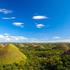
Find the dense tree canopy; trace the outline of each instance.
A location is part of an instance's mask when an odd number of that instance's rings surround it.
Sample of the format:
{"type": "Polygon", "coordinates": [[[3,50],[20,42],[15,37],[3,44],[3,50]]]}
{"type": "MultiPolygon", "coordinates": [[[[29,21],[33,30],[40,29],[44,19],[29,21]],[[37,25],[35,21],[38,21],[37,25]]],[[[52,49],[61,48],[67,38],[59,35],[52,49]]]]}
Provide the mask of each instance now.
{"type": "MultiPolygon", "coordinates": [[[[19,64],[15,63],[9,64],[0,64],[0,70],[70,70],[70,44],[68,43],[53,43],[55,44],[51,43],[46,44],[48,43],[39,43],[35,44],[37,43],[27,44],[16,44],[12,43],[10,46],[16,46],[24,55],[25,53],[25,55],[27,58],[25,65],[24,62],[20,62],[19,64]]],[[[2,46],[6,45],[7,49],[9,46],[7,45],[5,44],[2,46]]],[[[12,51],[13,54],[12,58],[14,55],[14,54],[12,51]]],[[[18,56],[17,58],[19,58],[18,56]]],[[[14,59],[15,61],[15,58],[14,59]]],[[[24,58],[23,59],[24,61],[24,58]]],[[[9,60],[10,62],[10,59],[9,60]]]]}

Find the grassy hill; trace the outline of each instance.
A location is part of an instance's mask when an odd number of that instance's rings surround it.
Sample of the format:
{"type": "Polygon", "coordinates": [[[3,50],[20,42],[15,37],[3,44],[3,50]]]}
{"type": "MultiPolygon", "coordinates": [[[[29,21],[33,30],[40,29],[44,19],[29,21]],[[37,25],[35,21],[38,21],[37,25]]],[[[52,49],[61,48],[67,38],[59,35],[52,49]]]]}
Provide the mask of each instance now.
{"type": "Polygon", "coordinates": [[[15,45],[11,44],[1,44],[0,47],[0,64],[10,64],[17,63],[17,64],[21,62],[24,62],[25,64],[26,60],[26,56],[20,51],[19,50],[15,45]]]}

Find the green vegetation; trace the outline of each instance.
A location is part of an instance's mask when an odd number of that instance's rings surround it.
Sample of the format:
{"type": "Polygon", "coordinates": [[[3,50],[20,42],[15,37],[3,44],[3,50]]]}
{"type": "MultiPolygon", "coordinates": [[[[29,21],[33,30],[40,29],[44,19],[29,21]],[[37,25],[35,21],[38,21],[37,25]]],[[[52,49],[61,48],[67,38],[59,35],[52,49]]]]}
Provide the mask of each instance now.
{"type": "Polygon", "coordinates": [[[21,43],[19,44],[15,43],[17,44],[11,43],[13,44],[0,44],[0,70],[70,70],[70,43],[33,43],[29,44],[31,43],[25,44],[21,43]]]}
{"type": "Polygon", "coordinates": [[[6,45],[5,43],[5,45],[1,44],[0,47],[0,64],[4,64],[3,65],[7,64],[20,63],[22,61],[24,61],[25,64],[26,56],[22,53],[21,53],[17,47],[15,45],[11,44],[6,45]]]}

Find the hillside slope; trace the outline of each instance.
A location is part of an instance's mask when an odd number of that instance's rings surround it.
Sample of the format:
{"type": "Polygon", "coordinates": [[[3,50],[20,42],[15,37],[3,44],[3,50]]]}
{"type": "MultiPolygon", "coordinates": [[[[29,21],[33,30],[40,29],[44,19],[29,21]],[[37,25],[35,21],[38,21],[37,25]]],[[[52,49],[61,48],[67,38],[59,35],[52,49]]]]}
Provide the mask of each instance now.
{"type": "Polygon", "coordinates": [[[23,62],[25,63],[27,58],[26,57],[20,50],[19,52],[19,50],[16,46],[12,44],[5,45],[1,44],[3,45],[0,45],[0,64],[10,64],[23,62]]]}

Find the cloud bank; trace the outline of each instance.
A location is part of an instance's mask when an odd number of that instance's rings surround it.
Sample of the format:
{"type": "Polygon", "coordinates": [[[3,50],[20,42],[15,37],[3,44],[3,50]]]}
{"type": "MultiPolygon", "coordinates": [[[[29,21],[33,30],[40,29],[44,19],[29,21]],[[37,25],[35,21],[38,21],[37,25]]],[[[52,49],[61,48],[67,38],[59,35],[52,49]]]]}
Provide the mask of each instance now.
{"type": "Polygon", "coordinates": [[[3,34],[0,34],[0,42],[20,42],[28,40],[28,38],[23,36],[13,36],[6,33],[5,34],[1,35],[3,34]]]}

